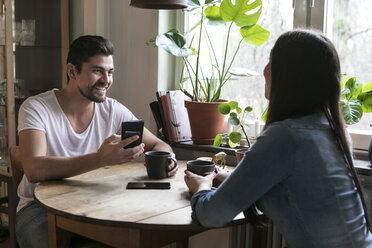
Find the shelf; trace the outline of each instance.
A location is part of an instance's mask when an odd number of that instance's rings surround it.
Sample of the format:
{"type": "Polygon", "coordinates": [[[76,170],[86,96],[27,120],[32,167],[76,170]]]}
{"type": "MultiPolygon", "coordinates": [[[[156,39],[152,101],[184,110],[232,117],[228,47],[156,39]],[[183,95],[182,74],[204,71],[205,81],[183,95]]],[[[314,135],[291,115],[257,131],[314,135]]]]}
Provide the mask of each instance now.
{"type": "Polygon", "coordinates": [[[177,148],[181,148],[194,151],[202,151],[206,152],[217,153],[222,151],[229,155],[235,155],[235,150],[241,148],[241,147],[234,149],[236,148],[222,147],[215,147],[212,145],[199,145],[195,144],[191,141],[186,141],[182,142],[176,142],[171,144],[171,146],[177,148]]]}
{"type": "Polygon", "coordinates": [[[44,45],[27,46],[16,45],[15,48],[16,46],[16,51],[20,49],[61,49],[61,47],[60,46],[44,45]]]}

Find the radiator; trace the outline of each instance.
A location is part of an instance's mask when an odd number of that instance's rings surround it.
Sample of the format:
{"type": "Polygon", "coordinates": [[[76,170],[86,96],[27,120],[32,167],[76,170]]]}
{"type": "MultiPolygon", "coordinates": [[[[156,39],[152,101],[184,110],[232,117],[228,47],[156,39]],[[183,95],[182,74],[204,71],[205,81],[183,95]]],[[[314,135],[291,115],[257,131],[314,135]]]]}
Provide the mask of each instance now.
{"type": "Polygon", "coordinates": [[[249,224],[233,227],[230,230],[230,248],[286,248],[285,240],[279,232],[275,225],[271,221],[267,228],[262,232],[260,237],[258,241],[253,241],[253,226],[249,224]]]}

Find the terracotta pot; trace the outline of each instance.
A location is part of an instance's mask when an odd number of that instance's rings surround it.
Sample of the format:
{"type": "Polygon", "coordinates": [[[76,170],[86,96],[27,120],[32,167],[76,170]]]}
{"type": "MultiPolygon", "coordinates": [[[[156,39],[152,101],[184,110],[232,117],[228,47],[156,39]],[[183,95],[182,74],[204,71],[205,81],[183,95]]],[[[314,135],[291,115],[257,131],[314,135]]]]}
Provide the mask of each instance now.
{"type": "Polygon", "coordinates": [[[237,160],[237,164],[241,161],[244,156],[245,152],[249,149],[247,148],[240,148],[242,149],[237,149],[235,152],[235,156],[237,160]]]}
{"type": "Polygon", "coordinates": [[[223,128],[225,116],[218,112],[218,107],[222,102],[227,102],[227,100],[221,100],[217,102],[197,102],[186,99],[185,102],[185,106],[188,112],[192,138],[194,144],[213,144],[215,136],[223,131],[223,128]]]}

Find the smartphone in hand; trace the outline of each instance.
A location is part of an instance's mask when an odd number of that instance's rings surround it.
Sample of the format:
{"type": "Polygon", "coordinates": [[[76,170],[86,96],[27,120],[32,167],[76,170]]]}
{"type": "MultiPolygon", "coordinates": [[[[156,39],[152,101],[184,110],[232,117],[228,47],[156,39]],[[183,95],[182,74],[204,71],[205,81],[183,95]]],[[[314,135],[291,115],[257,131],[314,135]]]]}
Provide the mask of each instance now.
{"type": "Polygon", "coordinates": [[[136,135],[140,136],[138,137],[140,138],[124,147],[124,149],[131,148],[140,145],[142,142],[142,138],[144,126],[144,121],[142,120],[134,120],[132,121],[122,122],[122,134],[121,138],[122,140],[128,138],[132,136],[136,135]]]}

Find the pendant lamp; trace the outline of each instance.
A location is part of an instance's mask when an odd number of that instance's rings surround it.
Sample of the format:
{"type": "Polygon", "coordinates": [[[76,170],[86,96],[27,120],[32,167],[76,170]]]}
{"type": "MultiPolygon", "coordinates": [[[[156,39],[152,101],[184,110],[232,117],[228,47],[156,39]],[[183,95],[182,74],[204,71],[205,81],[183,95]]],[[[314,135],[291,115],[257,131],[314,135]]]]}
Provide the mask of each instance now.
{"type": "Polygon", "coordinates": [[[131,6],[139,8],[152,9],[182,9],[187,7],[187,0],[131,0],[130,5],[131,6]]]}

